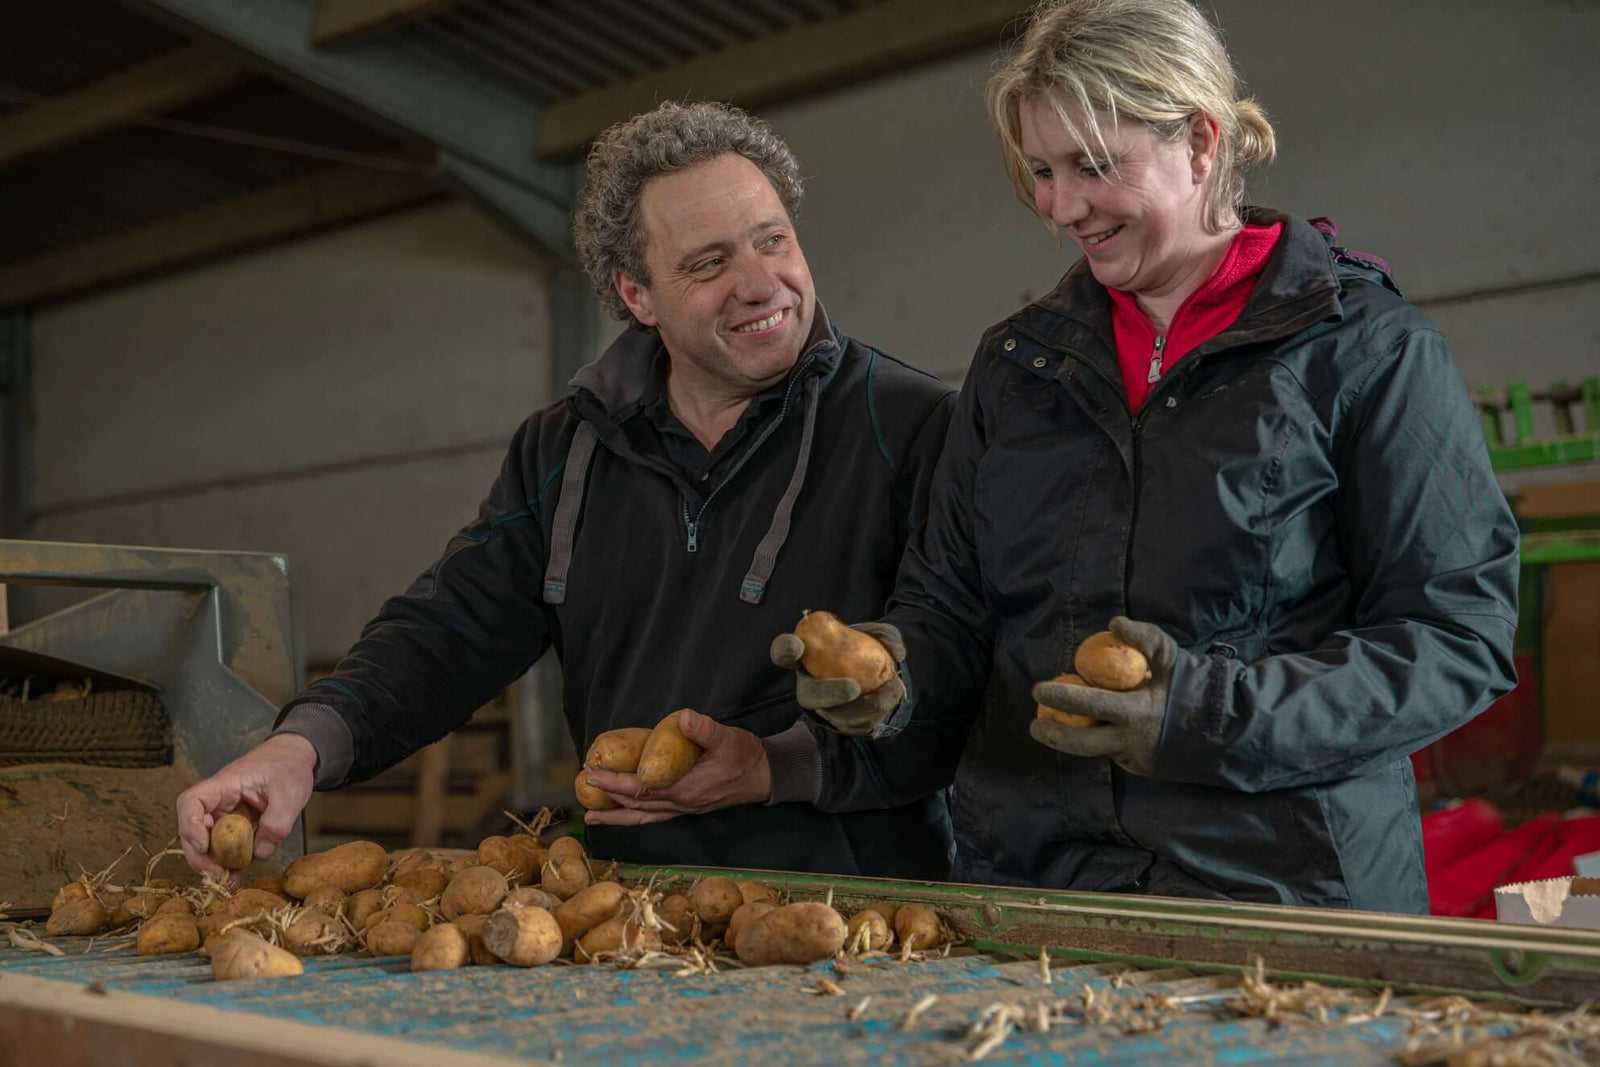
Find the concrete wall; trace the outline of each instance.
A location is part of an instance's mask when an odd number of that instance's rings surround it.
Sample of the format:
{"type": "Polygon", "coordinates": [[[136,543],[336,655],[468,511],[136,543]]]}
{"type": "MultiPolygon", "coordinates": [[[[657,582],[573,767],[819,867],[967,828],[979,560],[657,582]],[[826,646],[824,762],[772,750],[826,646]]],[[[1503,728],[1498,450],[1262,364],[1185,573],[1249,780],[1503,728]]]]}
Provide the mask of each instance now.
{"type": "Polygon", "coordinates": [[[538,258],[465,207],[448,204],[287,246],[41,313],[35,323],[38,538],[288,552],[297,585],[308,654],[313,661],[338,657],[386,594],[404,586],[470,517],[497,471],[510,434],[529,411],[548,400],[548,271],[538,258]]]}
{"type": "MultiPolygon", "coordinates": [[[[337,656],[386,593],[405,584],[472,513],[518,420],[547,398],[547,271],[532,254],[459,206],[402,216],[57,309],[37,319],[39,537],[288,551],[300,583],[309,652],[315,660],[337,656]],[[256,481],[232,489],[215,483],[240,476],[256,481]]],[[[1252,199],[1306,215],[1333,215],[1349,245],[1382,254],[1449,335],[1470,384],[1580,376],[1600,370],[1600,218],[1593,209],[1600,176],[1594,102],[1600,99],[1600,6],[1583,0],[1297,3],[1218,0],[1219,17],[1244,75],[1275,119],[1282,143],[1278,163],[1252,184],[1252,199]]],[[[959,378],[982,329],[1052,286],[1071,258],[1011,196],[983,113],[982,88],[994,57],[974,52],[771,110],[769,117],[794,146],[811,180],[800,230],[825,304],[840,327],[926,369],[959,378]]]]}
{"type": "MultiPolygon", "coordinates": [[[[1593,136],[1600,113],[1600,4],[1570,0],[1426,0],[1288,4],[1277,0],[1214,0],[1218,20],[1251,91],[1264,103],[1279,133],[1279,159],[1250,183],[1248,199],[1303,215],[1334,217],[1343,243],[1387,257],[1407,294],[1422,303],[1457,294],[1558,280],[1554,289],[1454,302],[1428,310],[1448,334],[1469,383],[1489,384],[1600,372],[1600,141],[1593,136]]],[[[996,61],[984,53],[961,56],[851,89],[774,109],[767,115],[799,155],[810,181],[800,232],[825,305],[840,327],[933,371],[959,375],[983,329],[1049,288],[1073,260],[1014,199],[983,112],[983,85],[996,61]]]]}

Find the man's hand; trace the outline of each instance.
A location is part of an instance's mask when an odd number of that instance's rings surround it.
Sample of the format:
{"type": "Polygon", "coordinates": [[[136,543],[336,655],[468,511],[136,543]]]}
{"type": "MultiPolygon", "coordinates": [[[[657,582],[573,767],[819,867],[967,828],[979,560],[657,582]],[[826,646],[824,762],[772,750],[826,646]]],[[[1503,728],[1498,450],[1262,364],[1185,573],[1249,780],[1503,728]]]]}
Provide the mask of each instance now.
{"type": "Polygon", "coordinates": [[[297,734],[275,735],[178,796],[176,804],[180,840],[184,856],[193,869],[223,880],[227,874],[207,855],[210,829],[219,817],[237,811],[259,817],[256,833],[255,857],[262,860],[272,855],[289,832],[312,793],[317,754],[310,742],[297,734]]]}
{"type": "Polygon", "coordinates": [[[616,809],[587,812],[586,823],[596,825],[636,826],[669,820],[683,814],[697,814],[736,805],[767,802],[771,793],[770,771],[764,746],[752,732],[723,725],[692,710],[684,709],[679,712],[679,727],[684,736],[704,750],[684,777],[666,789],[645,790],[635,774],[594,771],[587,772],[589,783],[607,792],[620,806],[616,809]]]}
{"type": "Polygon", "coordinates": [[[1110,758],[1131,774],[1149,776],[1163,727],[1170,684],[1178,650],[1175,642],[1154,624],[1134,622],[1120,615],[1110,621],[1109,629],[1117,637],[1140,650],[1146,658],[1152,677],[1138,689],[1120,692],[1054,682],[1041,682],[1032,689],[1035,701],[1048,707],[1101,720],[1099,725],[1072,728],[1048,719],[1035,719],[1029,728],[1033,739],[1067,755],[1110,758]]]}
{"type": "MultiPolygon", "coordinates": [[[[859,683],[849,678],[817,678],[809,673],[801,662],[806,650],[803,640],[793,633],[782,633],[773,640],[769,655],[774,665],[796,671],[796,703],[820,717],[840,733],[857,736],[868,736],[897,709],[905,697],[905,686],[897,674],[871,693],[863,695],[859,683]]],[[[899,668],[905,657],[903,640],[896,626],[880,623],[862,623],[852,627],[880,641],[899,668]]]]}

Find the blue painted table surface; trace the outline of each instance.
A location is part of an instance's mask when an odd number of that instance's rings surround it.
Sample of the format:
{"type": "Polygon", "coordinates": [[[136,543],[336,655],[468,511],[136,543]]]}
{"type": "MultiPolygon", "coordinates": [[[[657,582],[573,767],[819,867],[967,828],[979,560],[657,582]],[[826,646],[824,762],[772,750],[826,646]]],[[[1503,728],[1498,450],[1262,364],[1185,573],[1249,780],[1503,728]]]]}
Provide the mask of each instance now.
{"type": "MultiPolygon", "coordinates": [[[[801,967],[727,968],[716,974],[680,977],[669,971],[627,971],[556,964],[528,970],[498,966],[413,974],[408,959],[353,956],[307,959],[304,977],[219,983],[211,980],[210,963],[197,955],[139,958],[129,942],[108,952],[104,941],[85,952],[88,940],[58,939],[67,957],[0,947],[0,975],[17,974],[269,1016],[512,1058],[623,1065],[699,1061],[715,1064],[928,1064],[961,1062],[975,1041],[962,1035],[983,1009],[994,1003],[1077,1001],[1086,988],[1139,999],[1146,990],[1180,996],[1232,988],[1237,979],[1174,970],[1131,972],[1117,982],[1117,965],[1056,966],[1050,986],[1040,981],[1037,960],[970,954],[919,962],[860,965],[838,972],[830,962],[801,967]],[[939,997],[908,1032],[900,1025],[910,1008],[929,993],[939,997]],[[840,997],[809,994],[825,976],[844,990],[840,997]],[[858,1020],[846,1017],[865,995],[872,999],[858,1020]]],[[[1405,1045],[1410,1025],[1399,1017],[1328,1028],[1317,1024],[1273,1026],[1260,1019],[1235,1019],[1204,1008],[1186,1013],[1155,1032],[1126,1036],[1113,1026],[1058,1022],[1046,1033],[1015,1031],[982,1062],[1032,1065],[1173,1063],[1258,1064],[1388,1064],[1405,1045]]]]}

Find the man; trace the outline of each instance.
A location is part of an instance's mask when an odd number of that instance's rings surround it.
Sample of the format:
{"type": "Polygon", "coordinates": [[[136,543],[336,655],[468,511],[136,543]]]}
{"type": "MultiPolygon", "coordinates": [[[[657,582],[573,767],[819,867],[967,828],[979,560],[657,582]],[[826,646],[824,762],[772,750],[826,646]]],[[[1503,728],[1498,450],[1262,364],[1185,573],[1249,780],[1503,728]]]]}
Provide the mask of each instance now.
{"type": "Polygon", "coordinates": [[[820,306],[793,225],[803,190],[795,157],[766,125],[722,104],[665,105],[611,129],[593,147],[575,230],[578,250],[604,304],[633,327],[573,379],[571,395],[527,419],[477,517],[405,593],[389,600],[330,678],[316,682],[287,706],[271,738],[178,798],[180,833],[190,865],[215,872],[203,851],[212,819],[241,806],[260,812],[258,856],[270,855],[312,793],[364,780],[451,731],[552,646],[563,662],[565,712],[579,753],[604,730],[650,726],[679,708],[681,730],[705,750],[695,768],[672,788],[645,794],[633,776],[593,775],[621,807],[588,815],[592,854],[648,864],[707,864],[942,879],[953,847],[942,795],[846,815],[818,811],[817,746],[839,751],[838,765],[871,775],[896,753],[862,759],[850,739],[803,720],[789,677],[765,664],[768,641],[815,605],[864,619],[882,614],[909,531],[919,522],[950,413],[949,388],[835,331],[820,306]]]}

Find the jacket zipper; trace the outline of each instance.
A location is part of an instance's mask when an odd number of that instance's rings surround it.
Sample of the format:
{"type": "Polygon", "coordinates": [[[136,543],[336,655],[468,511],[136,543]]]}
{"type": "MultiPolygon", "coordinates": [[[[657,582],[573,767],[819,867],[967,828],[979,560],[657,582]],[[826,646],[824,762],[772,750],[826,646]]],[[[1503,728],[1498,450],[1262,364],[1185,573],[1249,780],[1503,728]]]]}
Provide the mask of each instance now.
{"type": "Polygon", "coordinates": [[[828,342],[821,341],[807,352],[789,381],[779,415],[767,425],[760,435],[740,457],[733,467],[706,498],[694,517],[690,517],[686,499],[681,499],[682,516],[686,530],[686,552],[698,553],[700,527],[709,505],[727,484],[733,480],[742,468],[785,419],[792,400],[794,386],[802,377],[814,359],[816,348],[828,342]]]}
{"type": "MultiPolygon", "coordinates": [[[[1157,335],[1149,379],[1154,385],[1137,415],[1131,410],[1122,380],[1113,381],[1093,362],[1075,350],[1049,342],[1026,330],[1017,327],[1018,332],[1043,345],[1075,360],[1079,365],[1088,367],[1119,396],[1130,419],[1130,479],[1132,495],[1130,517],[1125,543],[1124,610],[1128,602],[1131,576],[1133,539],[1138,517],[1140,444],[1140,439],[1145,417],[1157,392],[1169,383],[1159,374],[1161,355],[1165,342],[1165,335],[1157,335]]],[[[1187,362],[1184,373],[1195,364],[1187,362]]]]}
{"type": "Polygon", "coordinates": [[[1157,334],[1154,341],[1154,348],[1150,361],[1147,376],[1147,384],[1154,384],[1160,381],[1162,375],[1163,355],[1166,339],[1164,335],[1157,334]]]}

